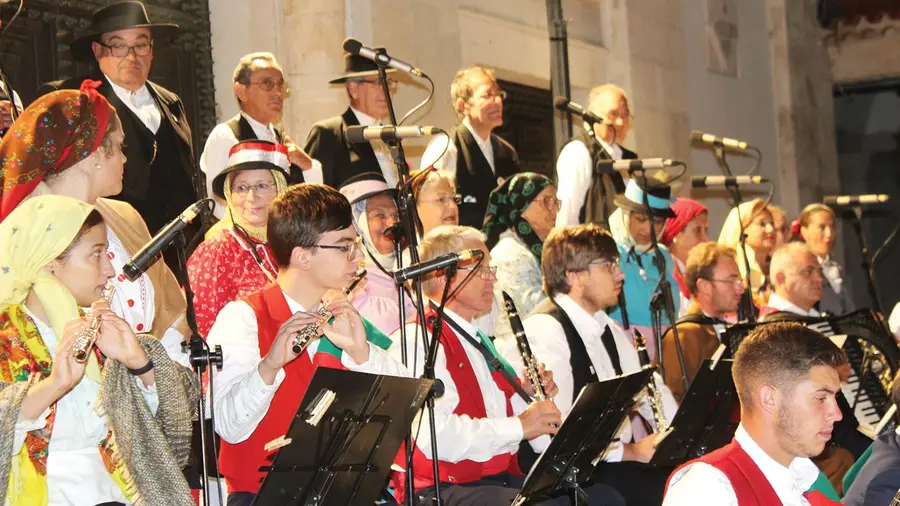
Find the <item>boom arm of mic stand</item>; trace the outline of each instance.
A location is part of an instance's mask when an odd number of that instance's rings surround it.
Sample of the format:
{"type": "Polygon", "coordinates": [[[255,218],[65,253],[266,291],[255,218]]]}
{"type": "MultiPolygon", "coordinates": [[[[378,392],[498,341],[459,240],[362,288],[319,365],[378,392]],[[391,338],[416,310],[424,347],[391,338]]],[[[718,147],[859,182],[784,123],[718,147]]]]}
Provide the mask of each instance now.
{"type": "Polygon", "coordinates": [[[877,280],[874,274],[874,265],[869,256],[869,245],[862,224],[862,220],[863,212],[862,207],[857,205],[852,208],[854,218],[852,221],[859,238],[861,250],[861,264],[865,271],[868,278],[870,295],[873,299],[874,308],[883,314],[882,310],[880,292],[877,280]]]}

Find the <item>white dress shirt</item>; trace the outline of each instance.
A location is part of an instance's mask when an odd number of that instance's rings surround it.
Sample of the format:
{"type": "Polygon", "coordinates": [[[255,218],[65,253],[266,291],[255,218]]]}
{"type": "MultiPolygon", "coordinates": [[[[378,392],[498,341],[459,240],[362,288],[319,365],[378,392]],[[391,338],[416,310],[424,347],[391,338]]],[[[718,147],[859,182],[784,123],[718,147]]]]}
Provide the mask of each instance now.
{"type": "Polygon", "coordinates": [[[767,303],[767,306],[779,311],[790,312],[801,316],[812,317],[820,317],[821,313],[813,307],[809,311],[805,311],[794,304],[774,293],[771,294],[767,303]]]}
{"type": "MultiPolygon", "coordinates": [[[[272,385],[266,385],[258,372],[258,366],[262,359],[259,346],[258,327],[254,310],[245,301],[234,301],[227,304],[219,313],[207,337],[210,348],[221,344],[223,352],[223,369],[212,376],[216,400],[214,405],[217,432],[227,443],[236,444],[249,438],[267,413],[273,397],[286,376],[283,369],[278,372],[272,385]]],[[[354,366],[358,370],[367,366],[387,371],[381,374],[406,375],[399,364],[384,364],[390,361],[385,352],[370,344],[370,361],[358,366],[347,354],[342,354],[342,364],[349,369],[354,366]]],[[[317,351],[319,340],[315,339],[296,360],[310,361],[317,351]]],[[[282,291],[292,314],[306,309],[282,291]]]]}
{"type": "MultiPolygon", "coordinates": [[[[106,502],[120,502],[128,504],[122,491],[109,474],[100,454],[98,444],[108,435],[107,417],[98,415],[95,404],[100,390],[100,384],[85,376],[75,387],[57,401],[55,420],[48,448],[46,477],[47,481],[48,505],[65,505],[98,504],[106,502]]],[[[45,428],[50,412],[49,408],[34,420],[23,419],[21,413],[14,430],[13,454],[17,454],[24,443],[27,432],[45,428]]],[[[52,328],[25,307],[25,312],[33,321],[51,356],[54,356],[58,338],[52,328]]],[[[151,412],[155,416],[158,406],[158,400],[155,385],[147,388],[139,378],[134,378],[151,412]]]]}
{"type": "MultiPolygon", "coordinates": [[[[225,201],[214,195],[212,188],[213,180],[227,165],[230,149],[239,142],[227,122],[218,124],[209,135],[200,158],[199,166],[206,176],[207,194],[216,199],[216,206],[214,213],[217,218],[223,218],[225,214],[225,201]]],[[[241,116],[247,121],[257,138],[261,140],[278,143],[274,126],[270,124],[266,125],[256,120],[241,110],[241,116]]],[[[322,183],[323,179],[322,166],[318,160],[313,159],[311,169],[303,171],[304,181],[310,183],[322,183]]]]}
{"type": "MultiPolygon", "coordinates": [[[[487,363],[479,351],[463,338],[459,337],[480,388],[486,411],[486,418],[477,419],[453,413],[459,403],[460,393],[447,368],[447,360],[443,346],[439,346],[435,362],[435,377],[444,384],[444,394],[435,401],[435,419],[439,460],[454,463],[466,460],[485,462],[498,455],[505,453],[515,453],[524,435],[523,428],[517,416],[507,416],[505,393],[495,384],[487,363]]],[[[409,323],[406,327],[409,370],[416,376],[421,376],[423,370],[424,348],[419,325],[409,323]]],[[[427,458],[431,458],[430,433],[429,424],[424,419],[420,425],[418,417],[412,425],[417,446],[427,458]]],[[[382,368],[390,362],[370,359],[366,366],[354,366],[349,369],[378,374],[394,374],[389,370],[382,368]]],[[[388,352],[395,364],[401,362],[402,350],[399,330],[391,336],[393,343],[388,352]]],[[[473,325],[449,310],[445,310],[446,315],[472,336],[477,336],[473,325]]],[[[511,400],[514,413],[521,413],[526,408],[525,401],[514,395],[511,400]]],[[[428,415],[420,411],[420,417],[428,415]]]]}
{"type": "MultiPolygon", "coordinates": [[[[392,188],[396,187],[399,177],[391,155],[389,149],[385,143],[381,141],[370,141],[371,145],[383,176],[388,186],[392,188]]],[[[360,125],[366,127],[376,125],[380,125],[381,121],[366,114],[352,107],[349,107],[356,117],[360,125]]]]}
{"type": "Polygon", "coordinates": [[[137,90],[133,92],[122,87],[113,82],[108,76],[104,76],[117,96],[141,121],[150,131],[156,134],[161,123],[161,113],[146,83],[137,90]]]}
{"type": "MultiPolygon", "coordinates": [[[[615,341],[623,374],[635,373],[642,369],[632,340],[619,325],[600,310],[592,316],[567,295],[559,295],[553,298],[570,319],[582,338],[590,360],[599,380],[614,378],[616,373],[602,340],[602,334],[607,327],[611,328],[615,341]]],[[[552,372],[560,393],[553,399],[563,417],[567,415],[578,392],[574,392],[574,383],[570,360],[571,354],[563,327],[552,316],[544,314],[533,314],[524,320],[523,325],[535,358],[552,372]]],[[[623,448],[621,442],[632,442],[632,429],[626,419],[618,431],[618,441],[610,445],[603,460],[614,462],[622,460],[623,448]]],[[[670,423],[677,410],[677,404],[670,391],[658,373],[654,373],[654,378],[662,396],[663,412],[670,423]]],[[[506,342],[501,353],[521,375],[525,370],[515,342],[506,342]]],[[[638,410],[644,419],[655,425],[648,398],[644,395],[638,406],[638,410]]],[[[545,443],[549,445],[549,438],[544,438],[545,443]]]]}
{"type": "MultiPolygon", "coordinates": [[[[558,180],[557,191],[557,197],[561,203],[561,208],[557,215],[556,222],[557,227],[577,225],[580,223],[580,213],[585,203],[587,192],[592,182],[594,166],[590,153],[586,145],[580,140],[573,140],[567,144],[560,153],[556,166],[558,180]]],[[[613,160],[621,160],[623,155],[623,149],[617,144],[609,144],[597,137],[601,145],[613,160]]]]}
{"type": "MultiPolygon", "coordinates": [[[[765,476],[784,506],[809,506],[808,500],[803,496],[818,478],[819,470],[812,461],[806,458],[794,458],[789,467],[785,467],[777,462],[764,452],[740,424],[735,434],[735,440],[759,468],[765,476]]],[[[731,484],[726,475],[714,467],[704,463],[694,463],[681,469],[670,478],[669,487],[664,499],[663,506],[675,506],[705,504],[721,506],[737,506],[738,502],[731,484]]]]}
{"type": "MultiPolygon", "coordinates": [[[[451,142],[449,135],[441,135],[434,138],[428,145],[421,159],[420,165],[420,169],[425,169],[433,165],[439,170],[445,171],[456,176],[458,150],[456,145],[451,142]],[[446,152],[441,156],[445,149],[446,146],[446,152]]],[[[490,133],[486,139],[482,139],[473,129],[466,118],[462,122],[471,133],[483,155],[488,162],[492,171],[496,174],[493,150],[490,133]]]]}

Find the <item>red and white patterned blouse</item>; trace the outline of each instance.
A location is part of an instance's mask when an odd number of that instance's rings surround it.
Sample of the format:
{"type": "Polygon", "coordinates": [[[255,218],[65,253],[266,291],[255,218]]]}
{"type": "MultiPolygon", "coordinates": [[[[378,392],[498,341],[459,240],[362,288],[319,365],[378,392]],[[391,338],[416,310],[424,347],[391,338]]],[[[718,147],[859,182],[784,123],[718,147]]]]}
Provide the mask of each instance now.
{"type": "Polygon", "coordinates": [[[267,244],[249,244],[231,229],[226,229],[200,244],[187,262],[189,280],[195,295],[194,300],[198,329],[202,337],[206,337],[221,309],[229,302],[238,300],[274,281],[277,275],[277,269],[271,252],[267,244]],[[259,264],[250,247],[255,249],[261,261],[259,264]]]}

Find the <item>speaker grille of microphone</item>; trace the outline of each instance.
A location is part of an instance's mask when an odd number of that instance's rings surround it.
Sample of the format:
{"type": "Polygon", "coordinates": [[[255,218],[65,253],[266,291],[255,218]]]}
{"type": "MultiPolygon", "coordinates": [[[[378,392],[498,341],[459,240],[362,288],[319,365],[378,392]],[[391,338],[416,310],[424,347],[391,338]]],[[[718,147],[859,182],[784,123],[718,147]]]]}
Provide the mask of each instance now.
{"type": "Polygon", "coordinates": [[[554,99],[554,108],[561,110],[565,110],[570,102],[570,100],[565,97],[559,96],[554,99]]]}
{"type": "Polygon", "coordinates": [[[343,41],[343,46],[344,51],[353,55],[358,55],[360,50],[362,46],[361,42],[353,38],[348,38],[343,41]]]}

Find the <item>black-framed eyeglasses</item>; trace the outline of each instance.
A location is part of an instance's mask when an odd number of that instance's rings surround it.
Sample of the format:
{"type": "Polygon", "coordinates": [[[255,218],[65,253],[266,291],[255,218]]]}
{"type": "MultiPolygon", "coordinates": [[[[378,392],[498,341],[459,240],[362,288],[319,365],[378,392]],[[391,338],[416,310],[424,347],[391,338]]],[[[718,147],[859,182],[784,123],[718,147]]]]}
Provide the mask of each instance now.
{"type": "MultiPolygon", "coordinates": [[[[373,79],[359,79],[358,82],[372,85],[376,86],[381,87],[381,78],[375,78],[373,79]]],[[[391,91],[395,91],[398,89],[399,83],[398,81],[389,77],[387,81],[388,86],[391,91]]]]}
{"type": "Polygon", "coordinates": [[[286,97],[291,95],[291,85],[282,79],[277,81],[267,78],[260,81],[249,81],[247,86],[255,85],[265,92],[270,92],[277,87],[286,97]]]}
{"type": "Polygon", "coordinates": [[[324,249],[333,249],[342,251],[346,256],[348,261],[353,259],[362,250],[363,246],[362,238],[358,236],[351,243],[344,245],[331,245],[315,244],[311,246],[324,249]]]}
{"type": "MultiPolygon", "coordinates": [[[[478,269],[478,273],[482,279],[488,280],[492,276],[496,277],[497,270],[498,270],[497,266],[486,265],[482,264],[478,269]]],[[[471,266],[461,266],[457,268],[460,270],[471,271],[477,268],[473,265],[471,266]]]]}
{"type": "Polygon", "coordinates": [[[153,47],[153,41],[133,45],[113,44],[106,44],[98,40],[98,44],[109,49],[110,53],[113,57],[121,58],[126,57],[132,50],[136,56],[144,57],[151,54],[153,47]]]}

